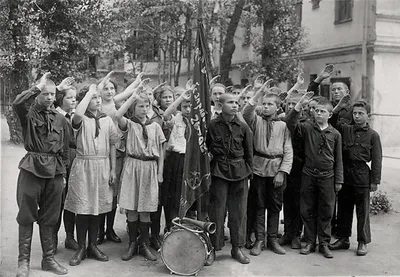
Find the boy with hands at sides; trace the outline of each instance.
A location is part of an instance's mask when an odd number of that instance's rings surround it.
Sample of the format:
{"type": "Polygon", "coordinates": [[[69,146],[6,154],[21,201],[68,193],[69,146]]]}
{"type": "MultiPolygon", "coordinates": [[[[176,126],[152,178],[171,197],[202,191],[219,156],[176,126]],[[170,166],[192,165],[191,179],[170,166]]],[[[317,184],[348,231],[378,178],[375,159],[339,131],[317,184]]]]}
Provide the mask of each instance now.
{"type": "Polygon", "coordinates": [[[249,196],[249,201],[254,201],[256,205],[256,242],[251,250],[250,254],[256,256],[261,254],[261,250],[264,248],[265,232],[265,209],[267,209],[267,240],[269,248],[277,254],[285,254],[285,250],[278,244],[277,238],[279,222],[279,214],[282,208],[283,197],[286,175],[290,173],[293,159],[293,153],[290,133],[286,126],[286,123],[280,120],[277,115],[277,110],[281,103],[279,96],[275,94],[268,94],[268,89],[272,80],[269,80],[260,87],[255,85],[258,89],[256,93],[248,102],[245,106],[242,112],[244,118],[252,131],[254,135],[254,156],[253,160],[254,168],[254,176],[250,183],[249,196]],[[262,98],[262,104],[259,116],[256,113],[257,102],[262,98]]]}
{"type": "Polygon", "coordinates": [[[337,234],[339,239],[329,246],[330,250],[349,249],[350,245],[349,237],[351,236],[354,206],[356,206],[357,224],[357,235],[358,247],[356,253],[359,257],[367,254],[367,244],[371,242],[371,234],[369,217],[370,191],[376,191],[381,180],[382,160],[382,148],[380,138],[377,132],[372,129],[368,122],[371,111],[370,105],[365,101],[361,100],[356,102],[352,105],[354,125],[350,125],[344,124],[337,119],[342,106],[348,106],[351,96],[347,94],[342,98],[334,109],[334,114],[332,118],[332,123],[342,135],[343,141],[343,152],[344,182],[343,189],[339,192],[338,198],[337,234]],[[371,161],[371,170],[366,164],[371,161]]]}
{"type": "Polygon", "coordinates": [[[306,255],[315,252],[317,234],[319,242],[319,251],[327,258],[334,258],[328,247],[331,237],[331,222],[335,201],[336,193],[341,189],[343,182],[342,141],[340,133],[329,124],[328,120],[332,115],[332,104],[325,98],[320,99],[315,109],[315,122],[311,123],[310,122],[304,123],[299,122],[299,118],[301,110],[310,100],[314,92],[307,92],[299,101],[287,117],[288,128],[293,132],[299,132],[304,139],[305,159],[304,166],[302,171],[300,195],[300,211],[304,226],[306,245],[301,249],[300,253],[306,255]]]}

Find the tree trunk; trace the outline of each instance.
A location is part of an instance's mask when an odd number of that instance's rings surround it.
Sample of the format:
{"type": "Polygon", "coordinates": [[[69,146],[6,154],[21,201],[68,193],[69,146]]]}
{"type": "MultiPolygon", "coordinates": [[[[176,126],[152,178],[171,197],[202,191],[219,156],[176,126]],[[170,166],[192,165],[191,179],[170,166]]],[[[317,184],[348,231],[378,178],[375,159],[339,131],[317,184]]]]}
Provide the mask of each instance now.
{"type": "Polygon", "coordinates": [[[244,0],[238,0],[235,6],[235,8],[229,24],[227,30],[226,36],[224,42],[223,51],[221,56],[220,65],[221,80],[224,84],[229,78],[229,73],[231,68],[231,64],[232,56],[234,52],[235,48],[234,40],[235,34],[237,28],[241,17],[242,11],[246,1],[244,0]]]}
{"type": "MultiPolygon", "coordinates": [[[[29,85],[28,74],[29,76],[29,67],[26,61],[21,60],[17,59],[14,63],[9,78],[10,83],[9,87],[11,91],[9,94],[10,96],[10,102],[12,103],[16,96],[24,90],[28,89],[29,85]]],[[[25,36],[23,33],[23,28],[22,23],[18,20],[20,16],[18,10],[19,1],[13,0],[9,0],[9,20],[11,27],[12,36],[16,58],[17,56],[18,58],[20,53],[24,53],[26,51],[25,46],[25,36]]],[[[18,119],[11,106],[11,104],[5,111],[5,115],[9,127],[10,135],[10,140],[14,143],[18,144],[23,142],[22,128],[18,119]]]]}
{"type": "Polygon", "coordinates": [[[179,80],[181,68],[182,59],[183,45],[183,40],[181,40],[179,44],[178,55],[178,61],[177,59],[178,65],[175,77],[174,86],[179,86],[179,80]]]}

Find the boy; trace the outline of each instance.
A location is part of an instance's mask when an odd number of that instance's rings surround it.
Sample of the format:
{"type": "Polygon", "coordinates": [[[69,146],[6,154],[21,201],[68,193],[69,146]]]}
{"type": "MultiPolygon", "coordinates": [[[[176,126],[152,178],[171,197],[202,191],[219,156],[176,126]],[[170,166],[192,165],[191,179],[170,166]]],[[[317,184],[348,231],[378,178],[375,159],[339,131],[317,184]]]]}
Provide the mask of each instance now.
{"type": "MultiPolygon", "coordinates": [[[[371,111],[370,105],[366,102],[361,100],[353,103],[353,113],[354,125],[347,125],[337,121],[337,129],[341,132],[343,140],[343,153],[344,177],[345,181],[342,189],[338,195],[338,215],[337,219],[338,233],[338,240],[329,246],[330,250],[345,249],[349,249],[350,245],[349,238],[351,235],[354,205],[356,206],[357,224],[357,235],[358,247],[356,252],[358,256],[363,256],[367,254],[367,244],[371,242],[371,235],[369,217],[370,191],[376,191],[381,179],[382,157],[382,148],[380,138],[377,132],[370,128],[368,121],[371,111]],[[366,164],[371,161],[371,170],[366,164]]],[[[338,105],[347,105],[350,98],[349,96],[344,96],[338,105]]],[[[338,113],[336,113],[332,119],[336,121],[338,113]]]]}
{"type": "Polygon", "coordinates": [[[214,119],[210,122],[206,140],[208,148],[213,157],[210,164],[212,179],[212,183],[210,188],[209,217],[211,221],[216,223],[216,232],[210,236],[213,245],[216,251],[221,250],[223,246],[224,219],[226,214],[226,207],[228,207],[228,218],[232,247],[231,256],[243,264],[248,264],[251,260],[242,252],[241,248],[245,245],[246,227],[246,212],[248,192],[248,178],[252,173],[253,162],[252,160],[253,150],[252,135],[248,126],[237,118],[238,106],[238,97],[232,94],[226,93],[220,96],[219,101],[221,108],[221,113],[214,119]]]}
{"type": "MultiPolygon", "coordinates": [[[[279,239],[279,243],[281,246],[286,245],[290,245],[292,249],[301,249],[300,237],[303,225],[301,220],[300,211],[300,195],[301,173],[304,163],[304,141],[299,132],[291,133],[293,152],[293,162],[290,174],[287,177],[287,185],[283,197],[284,231],[284,235],[279,239]]],[[[298,93],[287,95],[285,110],[286,116],[290,113],[303,95],[303,94],[298,93]]],[[[304,123],[307,119],[303,116],[300,121],[304,123]]]]}
{"type": "Polygon", "coordinates": [[[300,100],[289,114],[287,118],[287,122],[289,129],[293,132],[299,132],[304,139],[305,157],[305,163],[302,172],[300,194],[300,212],[304,225],[306,244],[300,251],[301,254],[307,255],[315,251],[317,234],[319,242],[319,252],[323,254],[325,258],[333,258],[332,252],[327,248],[331,238],[331,222],[335,201],[335,192],[339,191],[343,182],[343,174],[341,138],[340,133],[329,124],[328,120],[332,115],[332,104],[325,98],[320,99],[315,109],[315,122],[311,123],[310,121],[305,123],[298,122],[301,109],[309,102],[314,92],[307,92],[300,100]]]}
{"type": "Polygon", "coordinates": [[[293,159],[293,153],[290,135],[285,122],[279,120],[277,116],[277,110],[281,102],[280,96],[273,94],[267,94],[266,86],[271,82],[267,81],[256,93],[254,97],[246,104],[243,110],[243,116],[253,132],[254,136],[254,177],[250,184],[249,201],[254,201],[256,204],[256,241],[250,253],[252,255],[259,256],[264,246],[265,234],[265,208],[268,211],[267,224],[268,246],[277,254],[285,254],[285,250],[278,244],[277,238],[279,222],[279,214],[282,208],[284,186],[286,175],[290,173],[293,159]],[[256,115],[256,104],[261,97],[262,99],[262,106],[261,115],[256,115]]]}
{"type": "Polygon", "coordinates": [[[17,217],[17,221],[19,225],[19,251],[17,276],[28,276],[33,228],[33,222],[37,222],[39,226],[40,236],[43,253],[43,257],[41,265],[42,269],[50,271],[58,275],[63,275],[68,273],[67,269],[60,265],[54,258],[54,228],[59,218],[66,173],[65,166],[68,162],[69,134],[69,126],[65,117],[57,112],[53,106],[56,90],[54,82],[48,79],[50,72],[43,75],[36,87],[19,94],[13,103],[14,109],[21,122],[23,132],[25,148],[28,152],[19,164],[20,171],[17,186],[17,199],[19,210],[17,217]],[[31,105],[35,98],[35,103],[31,105]]]}

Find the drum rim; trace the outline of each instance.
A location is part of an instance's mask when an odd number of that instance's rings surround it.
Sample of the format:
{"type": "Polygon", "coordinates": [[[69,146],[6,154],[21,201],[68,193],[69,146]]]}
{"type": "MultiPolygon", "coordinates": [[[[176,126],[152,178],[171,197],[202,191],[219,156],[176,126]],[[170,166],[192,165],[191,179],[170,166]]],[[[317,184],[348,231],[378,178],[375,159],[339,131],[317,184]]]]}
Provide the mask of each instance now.
{"type": "MultiPolygon", "coordinates": [[[[172,273],[184,276],[190,276],[195,275],[204,267],[205,263],[207,260],[207,254],[209,253],[206,241],[198,234],[192,232],[192,234],[194,234],[200,238],[200,239],[203,243],[205,250],[205,259],[203,264],[201,267],[190,273],[183,273],[172,269],[165,261],[164,255],[162,251],[163,245],[162,243],[161,247],[160,250],[159,250],[161,258],[164,264],[172,273]]],[[[165,234],[164,237],[163,241],[171,234],[175,232],[182,231],[190,232],[184,229],[176,229],[178,230],[173,230],[165,234]]]]}

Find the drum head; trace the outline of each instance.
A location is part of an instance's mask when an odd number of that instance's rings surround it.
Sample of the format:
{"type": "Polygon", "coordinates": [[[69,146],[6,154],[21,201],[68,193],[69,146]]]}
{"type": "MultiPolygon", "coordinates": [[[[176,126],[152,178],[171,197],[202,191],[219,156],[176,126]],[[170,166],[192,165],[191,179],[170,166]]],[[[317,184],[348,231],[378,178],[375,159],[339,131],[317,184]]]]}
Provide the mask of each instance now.
{"type": "Polygon", "coordinates": [[[173,230],[167,237],[164,238],[160,251],[162,259],[165,265],[174,273],[182,275],[192,275],[197,273],[204,265],[207,255],[205,242],[201,239],[199,235],[183,229],[173,230]]]}

